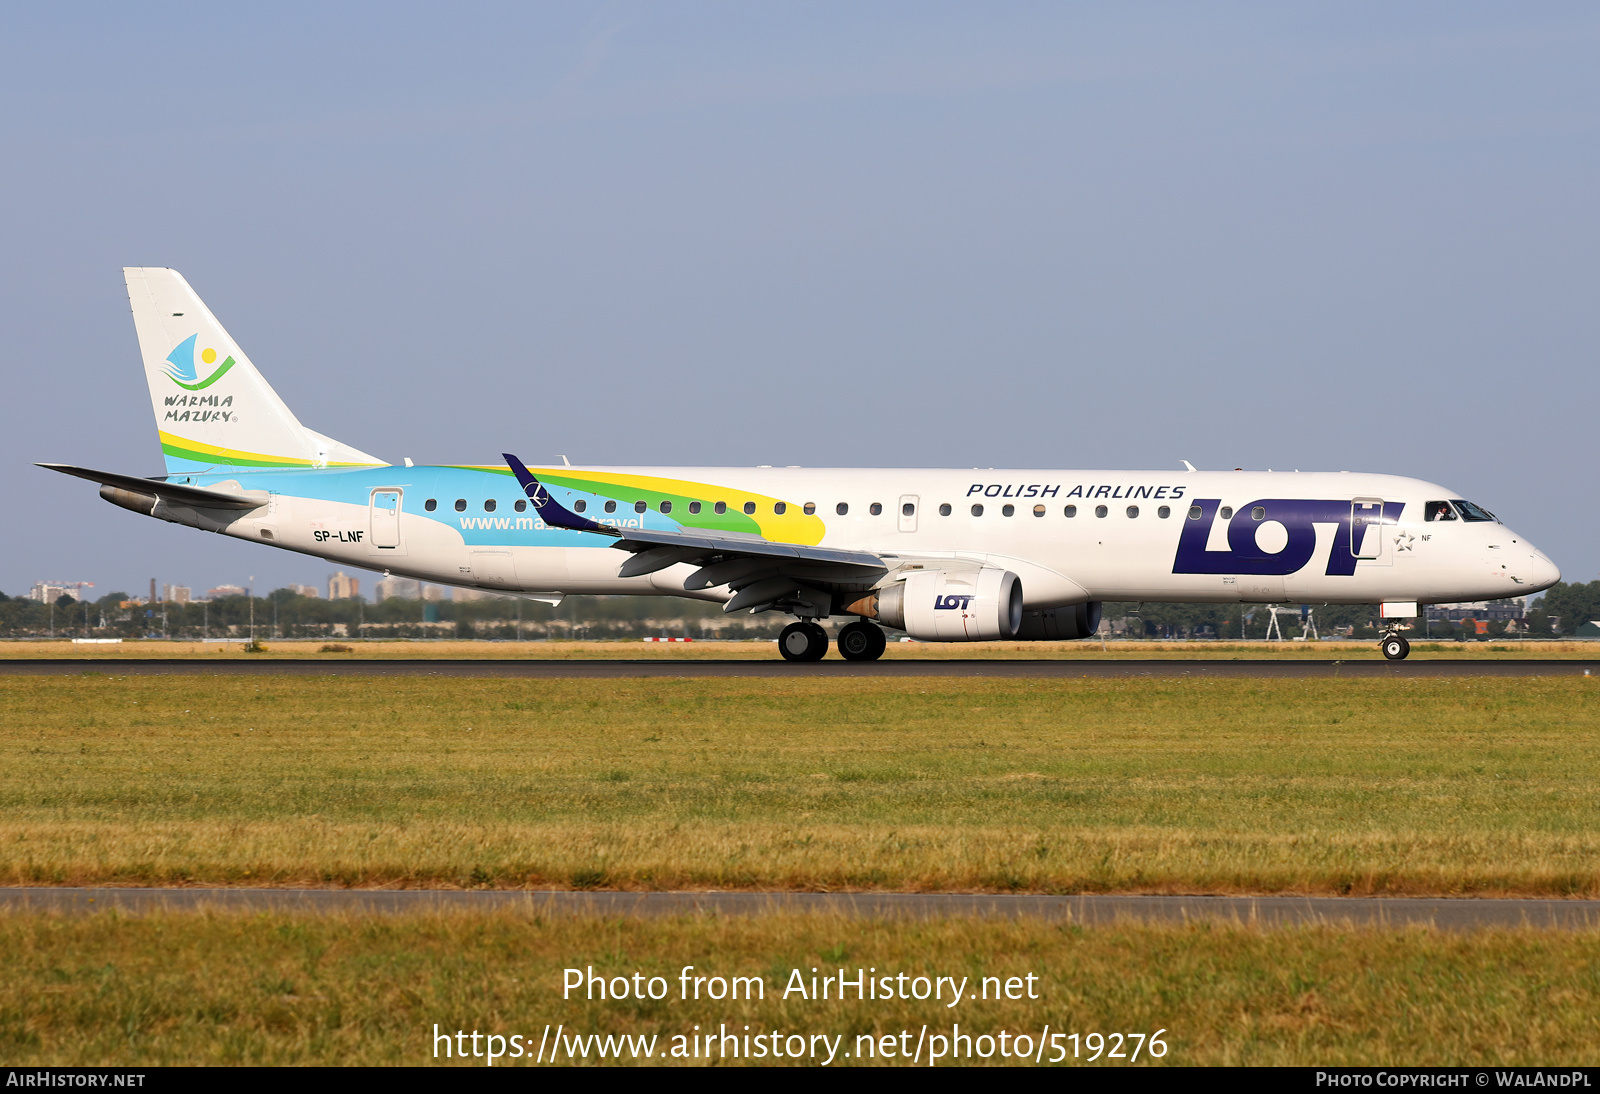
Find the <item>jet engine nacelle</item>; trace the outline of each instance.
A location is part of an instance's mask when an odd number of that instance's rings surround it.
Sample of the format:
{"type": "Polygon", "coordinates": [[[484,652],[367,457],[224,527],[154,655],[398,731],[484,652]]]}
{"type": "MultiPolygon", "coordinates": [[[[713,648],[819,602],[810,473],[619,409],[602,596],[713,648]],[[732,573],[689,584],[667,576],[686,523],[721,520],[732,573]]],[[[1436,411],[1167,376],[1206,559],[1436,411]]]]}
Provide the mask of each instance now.
{"type": "Polygon", "coordinates": [[[1022,620],[1023,591],[1020,580],[1013,572],[991,567],[957,571],[934,570],[912,571],[901,581],[881,589],[873,595],[851,605],[848,610],[877,619],[885,625],[905,630],[911,637],[923,641],[981,641],[1013,638],[1022,620]]]}
{"type": "Polygon", "coordinates": [[[1020,626],[1015,637],[1020,640],[1073,640],[1091,637],[1098,629],[1101,619],[1102,604],[1097,600],[1064,607],[1024,613],[1020,626]]]}

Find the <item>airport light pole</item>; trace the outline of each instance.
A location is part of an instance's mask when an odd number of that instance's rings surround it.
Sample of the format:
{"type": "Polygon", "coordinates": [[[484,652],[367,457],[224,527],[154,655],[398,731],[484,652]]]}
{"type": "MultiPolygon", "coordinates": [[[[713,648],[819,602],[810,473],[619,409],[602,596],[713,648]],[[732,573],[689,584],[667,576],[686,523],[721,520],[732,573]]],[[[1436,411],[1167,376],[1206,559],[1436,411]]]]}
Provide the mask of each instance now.
{"type": "Polygon", "coordinates": [[[254,575],[249,576],[248,596],[249,604],[249,622],[250,644],[253,651],[256,643],[254,625],[254,602],[253,587],[254,575]]]}

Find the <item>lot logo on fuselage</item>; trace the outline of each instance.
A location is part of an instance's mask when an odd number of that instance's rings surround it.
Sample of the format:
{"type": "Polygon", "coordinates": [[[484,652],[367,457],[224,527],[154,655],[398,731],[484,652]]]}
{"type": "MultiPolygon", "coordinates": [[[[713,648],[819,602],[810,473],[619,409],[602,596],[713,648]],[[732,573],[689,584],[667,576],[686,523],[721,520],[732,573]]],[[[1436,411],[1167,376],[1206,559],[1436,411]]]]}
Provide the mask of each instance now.
{"type": "Polygon", "coordinates": [[[934,610],[966,610],[975,598],[973,595],[955,594],[937,596],[934,601],[934,610]]]}
{"type": "MultiPolygon", "coordinates": [[[[177,346],[167,357],[167,367],[163,369],[165,375],[180,387],[190,391],[200,391],[217,382],[234,366],[235,360],[230,355],[203,380],[199,376],[195,348],[198,335],[192,335],[177,346]]],[[[209,367],[216,362],[217,351],[209,347],[198,353],[199,360],[209,367]]]]}
{"type": "Polygon", "coordinates": [[[1396,523],[1405,503],[1387,502],[1366,504],[1347,500],[1262,499],[1239,506],[1227,525],[1228,550],[1212,551],[1206,547],[1221,499],[1196,499],[1185,519],[1172,572],[1183,574],[1221,574],[1283,576],[1299,572],[1311,559],[1317,544],[1316,524],[1331,524],[1335,528],[1325,573],[1330,576],[1353,576],[1359,558],[1377,554],[1375,549],[1368,550],[1367,537],[1382,535],[1380,526],[1396,523]],[[1287,531],[1287,542],[1277,551],[1269,552],[1259,544],[1257,532],[1268,522],[1276,522],[1287,531]],[[1353,542],[1352,528],[1359,529],[1360,540],[1353,542]]]}

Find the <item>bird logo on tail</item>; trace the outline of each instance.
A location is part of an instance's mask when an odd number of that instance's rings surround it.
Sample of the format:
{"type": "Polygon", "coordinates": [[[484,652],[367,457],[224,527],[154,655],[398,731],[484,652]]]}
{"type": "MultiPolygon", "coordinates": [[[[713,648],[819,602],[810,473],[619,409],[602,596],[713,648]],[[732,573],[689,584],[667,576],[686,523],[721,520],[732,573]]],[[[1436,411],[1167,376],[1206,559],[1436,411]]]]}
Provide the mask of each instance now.
{"type": "MultiPolygon", "coordinates": [[[[162,371],[179,387],[192,391],[202,390],[217,382],[234,366],[236,360],[230,355],[204,380],[199,378],[195,347],[198,335],[192,335],[177,346],[167,357],[167,366],[162,371]]],[[[217,356],[216,350],[208,347],[198,354],[198,359],[208,366],[215,363],[217,356]]]]}

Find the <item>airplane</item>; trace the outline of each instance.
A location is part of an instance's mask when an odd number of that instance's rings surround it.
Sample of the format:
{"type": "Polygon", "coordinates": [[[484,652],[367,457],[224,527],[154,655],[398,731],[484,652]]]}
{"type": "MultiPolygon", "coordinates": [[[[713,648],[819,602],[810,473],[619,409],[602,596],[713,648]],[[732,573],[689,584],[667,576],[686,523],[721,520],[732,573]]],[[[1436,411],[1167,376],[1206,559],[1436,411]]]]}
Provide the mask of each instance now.
{"type": "Polygon", "coordinates": [[[776,643],[784,659],[804,662],[822,659],[831,643],[819,621],[847,617],[835,640],[846,660],[873,661],[886,650],[885,626],[926,642],[1084,639],[1098,632],[1102,602],[1380,604],[1382,655],[1396,661],[1410,653],[1403,626],[1426,603],[1486,600],[1539,592],[1560,580],[1558,568],[1526,539],[1453,490],[1417,479],[1379,474],[1224,471],[1059,470],[640,467],[528,465],[509,452],[498,462],[420,466],[388,463],[302,425],[180,274],[167,268],[123,270],[167,470],[150,478],[56,463],[38,465],[100,484],[103,499],[142,515],[360,568],[553,603],[580,594],[662,595],[720,602],[727,613],[775,611],[793,616],[776,643]]]}

